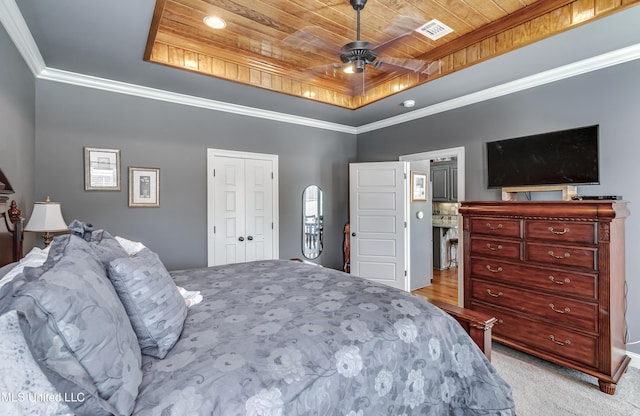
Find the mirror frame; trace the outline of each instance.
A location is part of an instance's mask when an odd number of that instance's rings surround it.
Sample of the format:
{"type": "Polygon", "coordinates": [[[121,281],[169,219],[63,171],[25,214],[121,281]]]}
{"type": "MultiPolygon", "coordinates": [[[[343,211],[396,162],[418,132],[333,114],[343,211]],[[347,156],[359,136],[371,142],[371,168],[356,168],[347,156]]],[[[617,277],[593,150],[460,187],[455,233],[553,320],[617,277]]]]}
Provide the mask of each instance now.
{"type": "Polygon", "coordinates": [[[302,231],[301,248],[303,256],[308,259],[315,259],[319,257],[323,250],[323,225],[324,221],[323,206],[323,191],[318,185],[309,185],[303,190],[302,197],[302,231]]]}

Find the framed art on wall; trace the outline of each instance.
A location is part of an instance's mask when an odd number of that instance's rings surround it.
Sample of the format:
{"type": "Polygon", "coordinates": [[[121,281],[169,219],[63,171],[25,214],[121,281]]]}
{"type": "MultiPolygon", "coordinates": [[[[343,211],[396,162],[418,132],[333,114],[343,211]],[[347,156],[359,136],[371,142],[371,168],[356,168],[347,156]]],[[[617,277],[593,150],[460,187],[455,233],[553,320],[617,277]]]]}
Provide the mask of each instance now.
{"type": "Polygon", "coordinates": [[[426,191],[427,183],[427,175],[423,173],[415,172],[411,172],[411,201],[426,201],[427,199],[426,191]]]}
{"type": "Polygon", "coordinates": [[[129,207],[160,207],[159,198],[159,168],[129,167],[129,207]]]}
{"type": "Polygon", "coordinates": [[[84,147],[85,191],[121,191],[120,170],[120,149],[115,149],[84,147]]]}

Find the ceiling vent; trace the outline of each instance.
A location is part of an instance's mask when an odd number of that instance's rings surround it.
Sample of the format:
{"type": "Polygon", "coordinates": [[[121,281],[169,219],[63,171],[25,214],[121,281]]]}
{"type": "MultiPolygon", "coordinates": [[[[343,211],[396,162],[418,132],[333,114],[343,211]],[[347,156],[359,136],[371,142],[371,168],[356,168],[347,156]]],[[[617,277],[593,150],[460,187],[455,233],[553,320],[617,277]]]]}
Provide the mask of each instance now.
{"type": "Polygon", "coordinates": [[[432,19],[432,20],[419,27],[415,31],[425,36],[434,41],[452,32],[454,30],[436,19],[432,19]]]}

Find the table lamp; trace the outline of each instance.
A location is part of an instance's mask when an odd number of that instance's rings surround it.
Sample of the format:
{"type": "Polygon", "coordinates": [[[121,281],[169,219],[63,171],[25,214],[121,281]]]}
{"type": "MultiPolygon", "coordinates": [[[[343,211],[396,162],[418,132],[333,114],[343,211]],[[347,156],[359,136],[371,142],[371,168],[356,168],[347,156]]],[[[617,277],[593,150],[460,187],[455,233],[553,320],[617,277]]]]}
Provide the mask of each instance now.
{"type": "Polygon", "coordinates": [[[67,231],[68,227],[62,215],[61,210],[60,203],[51,201],[48,195],[45,202],[35,202],[31,216],[24,230],[31,232],[43,232],[42,236],[46,247],[48,246],[53,238],[53,233],[67,231]]]}

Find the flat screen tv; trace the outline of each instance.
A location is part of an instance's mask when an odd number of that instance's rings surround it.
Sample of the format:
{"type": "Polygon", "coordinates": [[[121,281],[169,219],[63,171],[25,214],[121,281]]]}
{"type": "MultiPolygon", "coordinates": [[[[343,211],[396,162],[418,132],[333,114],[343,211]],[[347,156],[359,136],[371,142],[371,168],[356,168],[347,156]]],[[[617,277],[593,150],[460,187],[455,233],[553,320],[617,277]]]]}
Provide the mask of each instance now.
{"type": "Polygon", "coordinates": [[[551,185],[574,185],[599,184],[598,140],[599,132],[599,125],[585,127],[510,139],[489,142],[486,144],[487,154],[488,188],[494,188],[551,185]]]}

